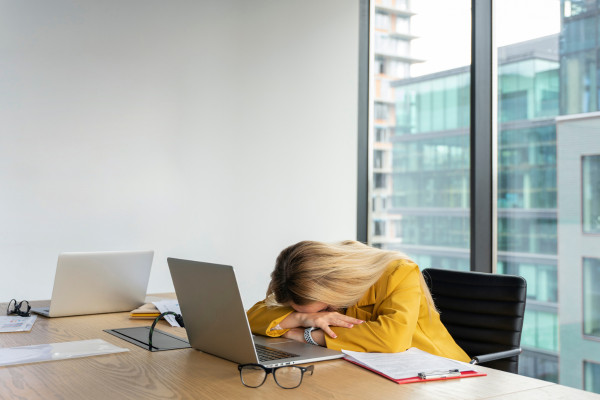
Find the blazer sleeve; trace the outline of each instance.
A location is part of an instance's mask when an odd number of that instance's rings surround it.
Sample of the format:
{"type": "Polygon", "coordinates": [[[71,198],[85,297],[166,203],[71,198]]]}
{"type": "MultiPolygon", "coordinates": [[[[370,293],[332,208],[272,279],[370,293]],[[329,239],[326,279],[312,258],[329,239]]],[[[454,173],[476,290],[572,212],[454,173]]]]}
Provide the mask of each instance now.
{"type": "Polygon", "coordinates": [[[264,300],[257,303],[247,311],[248,320],[253,334],[274,337],[279,337],[290,329],[271,330],[275,327],[289,315],[294,311],[291,307],[275,306],[267,306],[264,300]]]}
{"type": "Polygon", "coordinates": [[[422,295],[420,283],[420,272],[416,264],[399,266],[390,274],[387,283],[387,287],[376,288],[376,302],[374,312],[374,318],[351,328],[331,327],[338,337],[334,339],[325,334],[327,348],[339,350],[345,350],[369,352],[382,352],[391,353],[404,351],[411,347],[412,339],[416,330],[422,295]]]}

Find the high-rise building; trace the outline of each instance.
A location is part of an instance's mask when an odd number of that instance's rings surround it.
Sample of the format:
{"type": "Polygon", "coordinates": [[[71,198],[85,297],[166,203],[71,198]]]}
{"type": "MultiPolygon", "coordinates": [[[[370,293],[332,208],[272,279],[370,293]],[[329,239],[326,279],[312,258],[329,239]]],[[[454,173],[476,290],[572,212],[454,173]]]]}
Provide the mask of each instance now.
{"type": "MultiPolygon", "coordinates": [[[[499,125],[498,137],[498,272],[524,276],[528,282],[528,299],[522,343],[525,351],[521,358],[521,373],[554,381],[558,378],[556,159],[556,139],[555,118],[559,111],[559,81],[558,36],[554,35],[500,48],[498,58],[499,125]]],[[[399,80],[393,84],[396,91],[396,128],[393,137],[393,185],[391,214],[397,219],[396,241],[386,243],[384,247],[407,252],[420,266],[469,270],[469,213],[469,139],[470,91],[469,66],[413,78],[399,80]]]]}
{"type": "Polygon", "coordinates": [[[411,41],[416,38],[411,33],[411,18],[414,14],[410,9],[410,4],[408,0],[375,0],[374,41],[374,116],[372,165],[373,177],[371,194],[372,218],[373,222],[370,234],[370,242],[373,246],[380,247],[384,243],[392,240],[394,224],[398,217],[388,212],[393,191],[392,186],[392,144],[391,140],[395,126],[395,101],[394,90],[391,85],[393,81],[408,77],[410,72],[410,65],[420,61],[411,57],[411,41]]]}
{"type": "Polygon", "coordinates": [[[559,338],[560,358],[559,371],[560,383],[571,386],[600,393],[600,190],[600,111],[559,117],[557,121],[557,162],[560,167],[558,177],[558,232],[559,236],[558,257],[558,274],[559,300],[559,338]]]}

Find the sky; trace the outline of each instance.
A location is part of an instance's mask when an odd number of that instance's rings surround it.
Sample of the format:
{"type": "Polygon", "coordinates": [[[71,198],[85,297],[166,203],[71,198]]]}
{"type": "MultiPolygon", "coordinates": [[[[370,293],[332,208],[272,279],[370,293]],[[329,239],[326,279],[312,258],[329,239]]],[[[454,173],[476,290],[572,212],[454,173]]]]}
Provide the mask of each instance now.
{"type": "MultiPolygon", "coordinates": [[[[411,10],[417,14],[411,20],[411,33],[420,38],[412,40],[411,55],[426,62],[413,65],[411,71],[411,76],[417,76],[454,68],[470,64],[471,20],[470,0],[411,0],[410,5],[411,10]]],[[[503,46],[560,32],[560,0],[502,0],[495,2],[495,29],[497,46],[503,46]]]]}

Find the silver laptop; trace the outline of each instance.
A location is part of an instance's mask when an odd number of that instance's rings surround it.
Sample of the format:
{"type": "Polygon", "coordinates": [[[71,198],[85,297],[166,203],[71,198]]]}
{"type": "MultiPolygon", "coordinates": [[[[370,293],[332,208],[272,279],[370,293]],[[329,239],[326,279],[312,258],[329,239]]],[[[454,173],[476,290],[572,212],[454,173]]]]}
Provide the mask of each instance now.
{"type": "Polygon", "coordinates": [[[138,307],[144,303],[154,252],[150,251],[124,251],[120,252],[107,252],[63,253],[59,255],[57,265],[50,307],[40,308],[32,308],[31,311],[48,317],[56,317],[130,311],[138,307]]]}
{"type": "Polygon", "coordinates": [[[237,283],[233,267],[229,266],[171,258],[167,260],[190,344],[193,348],[240,364],[257,363],[270,367],[320,361],[342,357],[343,353],[322,347],[307,344],[284,338],[272,338],[252,335],[237,283]]]}

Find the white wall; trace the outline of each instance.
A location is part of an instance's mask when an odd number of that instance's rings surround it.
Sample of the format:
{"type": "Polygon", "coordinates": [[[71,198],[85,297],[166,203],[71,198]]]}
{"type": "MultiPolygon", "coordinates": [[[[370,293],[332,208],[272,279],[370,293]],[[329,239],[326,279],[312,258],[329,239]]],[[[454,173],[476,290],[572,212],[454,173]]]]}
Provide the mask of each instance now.
{"type": "Polygon", "coordinates": [[[358,52],[358,1],[338,0],[105,0],[101,1],[37,0],[0,0],[0,300],[50,298],[57,256],[60,252],[147,249],[156,250],[149,292],[173,291],[165,257],[170,256],[231,264],[236,267],[246,307],[263,297],[276,255],[285,246],[304,239],[332,241],[355,237],[358,52]]]}

